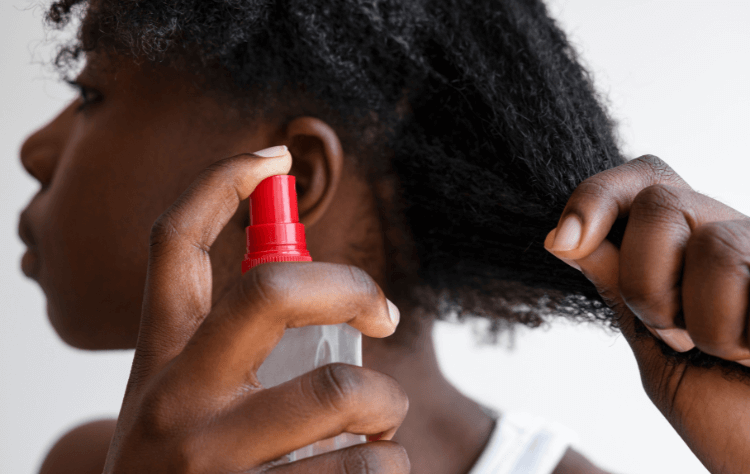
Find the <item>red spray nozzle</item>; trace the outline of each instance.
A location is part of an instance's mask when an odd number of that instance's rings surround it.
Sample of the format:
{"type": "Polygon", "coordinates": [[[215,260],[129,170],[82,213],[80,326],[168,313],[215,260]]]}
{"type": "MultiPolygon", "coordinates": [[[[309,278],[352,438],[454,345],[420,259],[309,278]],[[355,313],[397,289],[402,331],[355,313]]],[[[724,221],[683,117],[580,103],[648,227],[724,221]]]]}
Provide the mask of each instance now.
{"type": "Polygon", "coordinates": [[[304,225],[299,222],[294,176],[286,175],[275,175],[262,181],[250,196],[250,226],[246,227],[247,243],[247,252],[242,264],[242,270],[243,274],[251,268],[262,263],[286,261],[312,261],[306,247],[304,225]]]}

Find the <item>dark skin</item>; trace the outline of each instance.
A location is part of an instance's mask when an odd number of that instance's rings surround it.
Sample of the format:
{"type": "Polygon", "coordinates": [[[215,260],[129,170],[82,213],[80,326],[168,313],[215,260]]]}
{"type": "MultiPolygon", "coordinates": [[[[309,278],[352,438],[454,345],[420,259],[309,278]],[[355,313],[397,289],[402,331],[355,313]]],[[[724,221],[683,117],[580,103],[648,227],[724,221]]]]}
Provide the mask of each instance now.
{"type": "MultiPolygon", "coordinates": [[[[24,213],[37,250],[24,256],[24,268],[39,282],[47,295],[49,319],[66,343],[88,349],[137,347],[133,368],[119,419],[86,425],[66,435],[54,446],[42,468],[43,473],[86,472],[106,472],[253,472],[287,452],[344,431],[381,436],[380,440],[263,472],[360,472],[364,461],[372,472],[465,473],[473,466],[492,429],[492,420],[444,379],[437,364],[427,322],[413,348],[397,349],[380,340],[394,332],[399,318],[381,289],[387,287],[382,229],[372,193],[341,147],[338,132],[317,118],[302,116],[286,121],[268,118],[242,122],[234,109],[195,89],[189,77],[166,68],[134,64],[124,58],[93,58],[78,81],[103,95],[79,112],[80,99],[26,141],[21,152],[23,164],[43,185],[24,213]],[[241,277],[238,269],[244,253],[247,197],[263,177],[290,172],[301,183],[299,206],[314,263],[262,265],[241,277]],[[253,372],[280,338],[285,327],[346,322],[363,332],[363,368],[342,365],[316,370],[292,382],[267,389],[258,386],[253,372]],[[247,152],[284,144],[290,153],[275,149],[271,158],[251,155],[247,152]],[[353,257],[350,247],[368,248],[367,259],[353,257]],[[84,454],[76,446],[91,446],[84,454]]],[[[566,213],[575,212],[582,221],[583,243],[573,250],[549,247],[554,254],[579,267],[621,314],[624,334],[633,347],[650,396],[705,464],[719,472],[740,472],[747,461],[744,438],[728,437],[742,419],[750,389],[744,382],[725,380],[718,371],[683,368],[692,384],[658,384],[674,380],[653,340],[636,339],[631,324],[636,316],[661,329],[674,328],[660,320],[656,325],[645,312],[629,310],[650,288],[630,288],[618,252],[603,239],[612,223],[605,211],[618,202],[618,213],[631,213],[630,203],[660,175],[647,166],[635,169],[625,166],[612,171],[599,193],[574,194],[566,213]],[[690,409],[695,400],[734,406],[731,416],[719,408],[708,414],[690,409]],[[669,397],[671,389],[679,389],[681,397],[669,397]]],[[[689,334],[699,347],[711,350],[715,335],[731,333],[739,346],[746,344],[703,298],[689,313],[683,296],[689,334]]],[[[602,472],[571,449],[554,472],[602,472]]],[[[707,203],[685,188],[684,209],[704,209],[707,203]]],[[[735,211],[708,206],[716,220],[745,217],[735,211]]],[[[628,224],[634,240],[664,223],[638,228],[628,224]]],[[[686,248],[675,245],[665,254],[678,261],[686,248]]],[[[746,305],[746,292],[727,303],[736,309],[746,305]]],[[[694,253],[704,266],[712,264],[700,246],[694,253]]],[[[631,260],[648,271],[654,259],[631,260]]]]}
{"type": "Polygon", "coordinates": [[[581,222],[579,240],[578,245],[567,245],[564,238],[556,250],[556,229],[549,234],[545,245],[555,255],[582,271],[620,318],[623,334],[633,349],[646,393],[704,465],[713,473],[743,473],[750,464],[750,433],[747,429],[750,418],[750,381],[746,374],[728,372],[720,367],[700,368],[683,363],[675,364],[664,356],[655,339],[636,336],[635,325],[639,320],[657,337],[678,351],[688,350],[694,345],[704,352],[746,366],[750,357],[748,289],[750,285],[750,219],[738,211],[694,191],[665,163],[653,156],[645,156],[614,169],[603,172],[583,182],[570,198],[560,222],[573,215],[581,222]],[[629,217],[622,244],[619,249],[605,238],[616,217],[629,217]],[[684,324],[677,321],[680,310],[684,313],[684,324]]]}
{"type": "MultiPolygon", "coordinates": [[[[149,255],[149,238],[154,222],[208,166],[226,157],[283,143],[287,143],[296,163],[291,171],[301,185],[299,204],[301,221],[306,225],[308,247],[322,276],[344,275],[335,288],[351,280],[349,248],[354,245],[371,249],[366,262],[357,262],[377,284],[384,279],[382,244],[374,203],[370,191],[344,156],[336,133],[320,120],[302,116],[287,124],[269,122],[237,125],[237,113],[196,91],[187,78],[170,70],[136,66],[124,59],[113,73],[110,62],[85,71],[78,81],[99,91],[105,99],[78,112],[79,102],[71,104],[52,122],[29,138],[21,151],[23,165],[42,183],[43,189],[24,212],[36,244],[40,265],[36,278],[48,296],[48,316],[62,338],[71,345],[89,349],[136,347],[149,255]],[[91,298],[68,300],[74,294],[91,294],[91,298]],[[341,266],[317,264],[330,261],[341,266]]],[[[410,396],[412,407],[396,438],[411,454],[415,473],[423,463],[423,472],[459,472],[467,470],[482,448],[492,424],[475,403],[462,395],[440,374],[430,338],[412,349],[395,350],[366,335],[382,337],[393,333],[393,324],[388,317],[382,291],[368,310],[382,320],[378,332],[353,323],[364,332],[363,352],[364,366],[392,377],[389,387],[363,385],[362,390],[376,394],[390,387],[399,403],[392,409],[371,415],[376,422],[366,434],[392,430],[378,444],[397,451],[396,456],[387,451],[387,458],[399,459],[400,448],[388,441],[405,414],[405,392],[410,396]],[[430,424],[445,427],[440,433],[427,429],[430,424]]],[[[211,308],[236,286],[245,249],[244,221],[247,215],[247,194],[263,176],[289,172],[289,154],[266,171],[248,170],[251,179],[240,202],[218,203],[214,194],[203,201],[212,203],[211,216],[218,210],[230,212],[210,248],[210,275],[199,268],[175,273],[194,277],[211,299],[202,303],[211,308]]],[[[100,436],[107,424],[72,432],[69,436],[91,444],[90,435],[100,436]]],[[[49,457],[58,459],[59,450],[73,444],[64,438],[49,457]]],[[[316,286],[319,293],[344,295],[340,289],[316,286]]],[[[44,472],[57,472],[65,463],[45,464],[44,472]]],[[[171,341],[186,328],[182,319],[172,331],[171,341]]],[[[238,160],[253,166],[259,159],[244,155],[238,160]]],[[[183,335],[182,344],[195,328],[190,328],[183,335]]],[[[332,309],[320,306],[319,310],[330,313],[332,309]]],[[[98,441],[109,443],[110,434],[98,441]]],[[[28,253],[24,260],[37,258],[28,253]]],[[[71,464],[79,460],[70,455],[71,464]]]]}

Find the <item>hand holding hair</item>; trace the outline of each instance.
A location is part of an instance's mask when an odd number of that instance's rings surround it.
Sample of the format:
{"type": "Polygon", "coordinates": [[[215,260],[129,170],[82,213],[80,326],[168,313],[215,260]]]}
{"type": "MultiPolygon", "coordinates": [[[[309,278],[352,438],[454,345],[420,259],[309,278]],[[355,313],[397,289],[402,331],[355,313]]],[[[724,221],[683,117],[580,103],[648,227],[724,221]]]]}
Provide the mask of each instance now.
{"type": "Polygon", "coordinates": [[[740,365],[733,371],[721,366],[706,368],[671,359],[661,350],[656,340],[637,333],[636,326],[643,323],[650,332],[680,353],[696,347],[703,352],[750,367],[750,304],[750,218],[735,210],[694,191],[665,163],[653,156],[645,156],[584,180],[574,192],[564,210],[558,226],[547,236],[545,247],[554,255],[583,272],[617,316],[624,336],[633,349],[647,394],[710,472],[745,473],[750,462],[750,379],[740,365]],[[629,218],[620,249],[605,238],[617,218],[629,218]]]}

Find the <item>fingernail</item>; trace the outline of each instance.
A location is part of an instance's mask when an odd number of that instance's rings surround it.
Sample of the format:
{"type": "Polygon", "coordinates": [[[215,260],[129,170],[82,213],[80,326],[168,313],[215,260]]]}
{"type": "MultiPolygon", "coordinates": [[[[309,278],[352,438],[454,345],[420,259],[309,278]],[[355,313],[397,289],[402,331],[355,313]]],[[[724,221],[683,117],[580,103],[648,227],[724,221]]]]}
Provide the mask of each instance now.
{"type": "Polygon", "coordinates": [[[551,247],[551,250],[562,251],[572,250],[578,248],[582,234],[582,224],[580,219],[576,215],[572,214],[565,218],[561,226],[558,227],[554,240],[551,247]]]}
{"type": "Polygon", "coordinates": [[[582,270],[580,266],[575,262],[575,260],[558,257],[562,261],[578,271],[582,272],[582,270]]]}
{"type": "Polygon", "coordinates": [[[653,329],[665,343],[678,352],[685,352],[695,347],[695,345],[686,330],[678,328],[672,329],[653,329]]]}
{"type": "Polygon", "coordinates": [[[573,268],[577,270],[582,272],[581,268],[574,260],[561,257],[557,255],[550,249],[551,245],[555,238],[557,229],[553,229],[547,236],[545,240],[545,249],[553,255],[559,259],[573,268]]]}
{"type": "Polygon", "coordinates": [[[252,154],[263,157],[276,157],[284,155],[288,150],[286,146],[282,145],[283,146],[276,146],[257,151],[252,154]]]}
{"type": "Polygon", "coordinates": [[[649,332],[656,338],[660,340],[662,340],[661,336],[658,334],[657,330],[645,324],[644,325],[649,332]]]}
{"type": "Polygon", "coordinates": [[[400,312],[397,307],[393,302],[388,299],[387,298],[388,309],[390,318],[394,325],[398,325],[398,324],[400,320],[400,312]]]}
{"type": "Polygon", "coordinates": [[[555,228],[550,231],[546,237],[544,242],[544,246],[546,250],[550,251],[551,248],[556,236],[557,230],[557,228],[555,228]]]}

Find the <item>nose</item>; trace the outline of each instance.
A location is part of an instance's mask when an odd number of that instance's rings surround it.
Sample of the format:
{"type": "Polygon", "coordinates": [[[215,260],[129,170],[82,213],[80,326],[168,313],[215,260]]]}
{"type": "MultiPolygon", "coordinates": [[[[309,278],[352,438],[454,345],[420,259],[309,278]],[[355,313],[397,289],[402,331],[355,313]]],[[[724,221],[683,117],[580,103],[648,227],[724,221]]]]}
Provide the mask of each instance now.
{"type": "Polygon", "coordinates": [[[74,112],[74,105],[70,104],[59,115],[46,125],[35,132],[25,140],[20,151],[20,159],[24,168],[29,174],[40,182],[43,190],[47,188],[52,180],[58,160],[67,139],[74,112]]]}

